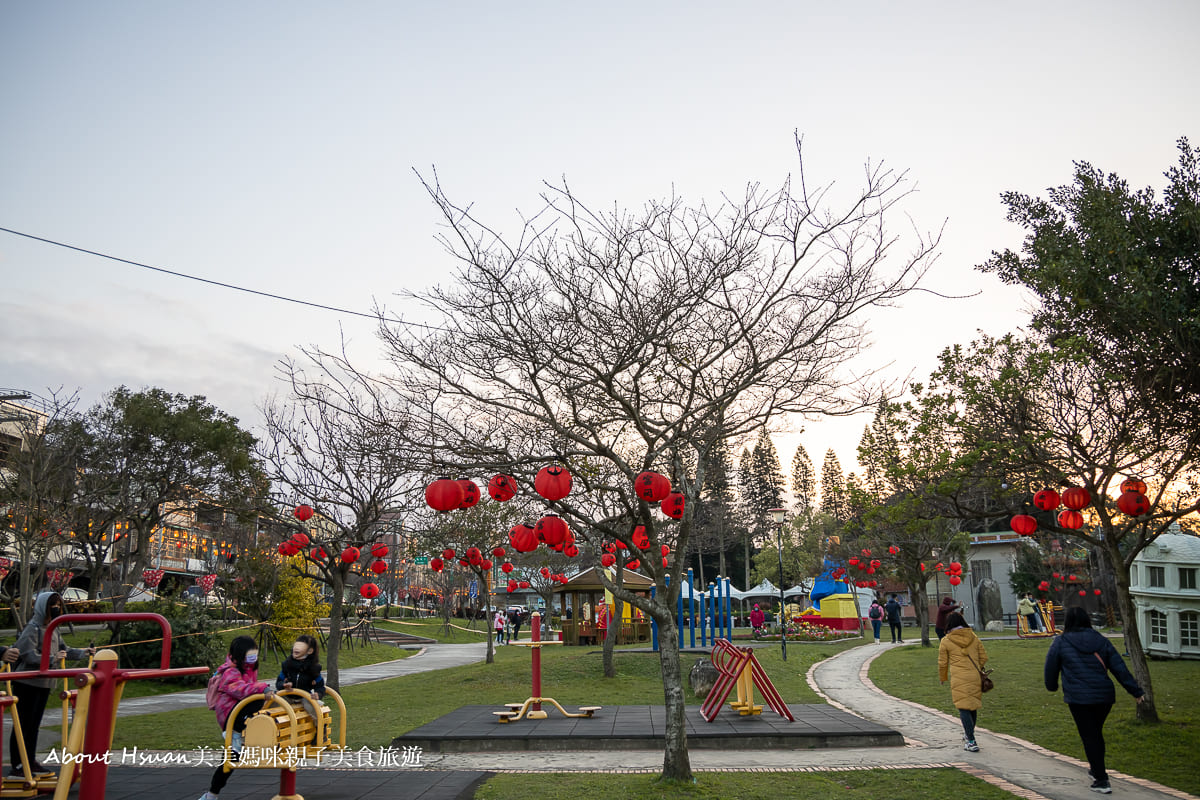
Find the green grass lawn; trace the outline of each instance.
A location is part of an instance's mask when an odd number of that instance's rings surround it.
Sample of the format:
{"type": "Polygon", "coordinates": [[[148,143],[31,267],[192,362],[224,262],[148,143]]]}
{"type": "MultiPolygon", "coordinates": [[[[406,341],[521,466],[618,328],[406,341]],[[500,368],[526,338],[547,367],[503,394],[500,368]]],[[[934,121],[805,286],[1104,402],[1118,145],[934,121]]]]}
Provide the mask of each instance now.
{"type": "MultiPolygon", "coordinates": [[[[1133,699],[1117,686],[1117,701],[1106,725],[1107,767],[1195,794],[1200,794],[1200,770],[1194,769],[1195,753],[1200,744],[1200,664],[1194,661],[1151,661],[1153,688],[1161,724],[1143,724],[1135,718],[1133,699]]],[[[1060,692],[1048,693],[1043,685],[1043,667],[1050,639],[986,641],[996,688],[985,696],[978,724],[988,729],[1017,736],[1054,751],[1081,759],[1085,758],[1079,736],[1060,692]]],[[[891,649],[872,663],[870,679],[884,692],[954,714],[948,685],[941,686],[937,679],[937,648],[906,647],[891,649]]]]}
{"type": "Polygon", "coordinates": [[[531,796],[543,800],[575,800],[582,797],[618,797],[628,800],[775,800],[782,797],[834,798],[853,796],[856,800],[927,800],[931,797],[967,797],[973,800],[997,800],[1014,796],[956,769],[931,769],[872,770],[818,773],[761,773],[696,773],[695,783],[661,782],[653,775],[567,773],[528,775],[497,775],[481,785],[474,796],[478,800],[528,800],[531,796]]]}
{"type": "MultiPolygon", "coordinates": [[[[500,704],[525,700],[530,694],[530,655],[527,647],[498,647],[494,664],[481,663],[348,687],[342,692],[348,708],[348,744],[354,748],[387,746],[393,738],[468,704],[500,704]]],[[[548,648],[543,651],[543,692],[566,705],[660,705],[664,703],[658,654],[621,652],[616,656],[617,678],[603,679],[601,655],[591,648],[548,648]]],[[[119,719],[114,747],[132,746],[183,749],[209,744],[217,733],[213,713],[204,708],[119,719]]],[[[810,665],[862,642],[861,638],[841,643],[791,643],[785,666],[778,648],[759,648],[755,653],[783,697],[790,703],[822,703],[803,680],[810,665]]],[[[691,668],[696,656],[683,656],[684,681],[691,668]]],[[[700,704],[701,700],[688,694],[688,703],[700,704]]]]}

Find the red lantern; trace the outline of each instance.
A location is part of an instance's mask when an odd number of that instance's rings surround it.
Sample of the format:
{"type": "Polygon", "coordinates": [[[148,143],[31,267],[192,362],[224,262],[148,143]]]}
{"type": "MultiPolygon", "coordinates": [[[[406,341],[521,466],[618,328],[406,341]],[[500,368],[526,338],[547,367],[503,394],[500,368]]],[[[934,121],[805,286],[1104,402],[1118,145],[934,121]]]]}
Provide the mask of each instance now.
{"type": "Polygon", "coordinates": [[[543,578],[550,578],[550,571],[548,567],[542,567],[539,571],[543,578]]]}
{"type": "Polygon", "coordinates": [[[518,582],[514,579],[510,579],[507,583],[507,591],[510,593],[515,592],[518,588],[518,582]]]}
{"type": "Polygon", "coordinates": [[[663,513],[667,516],[674,519],[680,519],[683,517],[685,505],[685,495],[681,492],[671,491],[661,503],[660,507],[663,513]]]}
{"type": "Polygon", "coordinates": [[[374,560],[369,566],[370,570],[377,575],[385,573],[388,568],[387,562],[383,560],[374,560]]]}
{"type": "Polygon", "coordinates": [[[293,512],[294,517],[302,522],[306,522],[313,517],[314,511],[312,507],[306,504],[301,504],[296,507],[293,512]]]}
{"type": "Polygon", "coordinates": [[[926,566],[923,562],[919,564],[920,571],[924,572],[925,570],[926,572],[926,566]]]}
{"type": "Polygon", "coordinates": [[[634,528],[631,537],[631,542],[636,549],[644,550],[648,548],[650,544],[644,526],[639,525],[634,528]]]}
{"type": "Polygon", "coordinates": [[[318,561],[323,561],[327,560],[328,556],[327,552],[325,551],[323,547],[316,547],[311,550],[309,554],[312,559],[318,561]]]}
{"type": "Polygon", "coordinates": [[[482,567],[483,561],[482,555],[477,550],[475,553],[467,557],[467,561],[470,566],[482,567]]]}
{"type": "Polygon", "coordinates": [[[480,565],[481,569],[486,572],[491,570],[493,566],[492,560],[488,559],[484,559],[480,565]]]}
{"type": "Polygon", "coordinates": [[[640,567],[640,560],[635,559],[630,561],[626,564],[626,568],[630,570],[637,571],[640,567]]]}
{"type": "Polygon", "coordinates": [[[1095,596],[1100,596],[1101,594],[1101,590],[1099,589],[1094,589],[1093,592],[1095,596]]]}
{"type": "Polygon", "coordinates": [[[890,545],[887,552],[891,555],[895,555],[899,553],[899,547],[894,545],[890,545]]]}
{"type": "Polygon", "coordinates": [[[601,565],[606,568],[613,566],[616,562],[616,557],[611,553],[605,553],[601,556],[600,561],[601,565]]]}
{"type": "Polygon", "coordinates": [[[371,555],[375,558],[382,559],[387,557],[389,551],[388,546],[382,543],[374,543],[371,548],[371,555]]]}
{"type": "Polygon", "coordinates": [[[513,564],[509,562],[504,562],[500,568],[506,575],[512,572],[514,568],[513,564]]]}
{"type": "Polygon", "coordinates": [[[531,552],[537,548],[538,544],[538,536],[534,527],[523,524],[518,524],[511,529],[509,535],[509,541],[514,550],[520,553],[531,552]]]}
{"type": "Polygon", "coordinates": [[[664,544],[665,545],[661,545],[661,555],[665,557],[669,555],[670,551],[669,546],[664,544]]]}
{"type": "Polygon", "coordinates": [[[299,548],[307,547],[310,543],[310,539],[309,536],[302,532],[297,532],[293,534],[291,541],[294,542],[295,546],[299,548]]]}
{"type": "Polygon", "coordinates": [[[665,556],[662,559],[662,567],[667,569],[668,565],[668,560],[665,556]]]}
{"type": "Polygon", "coordinates": [[[463,501],[464,497],[462,486],[457,482],[448,478],[440,478],[427,486],[425,492],[425,498],[428,505],[435,510],[441,512],[447,512],[459,508],[463,501]]]}
{"type": "Polygon", "coordinates": [[[537,473],[534,485],[535,491],[546,500],[551,502],[559,500],[565,497],[570,493],[572,480],[569,472],[563,467],[556,464],[544,468],[537,473]]]}
{"type": "Polygon", "coordinates": [[[572,544],[563,548],[563,554],[569,558],[574,558],[579,555],[579,551],[576,545],[572,544]]]}
{"type": "Polygon", "coordinates": [[[1131,492],[1137,492],[1144,495],[1147,491],[1147,484],[1143,481],[1137,478],[1130,478],[1122,482],[1121,487],[1122,493],[1131,492]]]}
{"type": "Polygon", "coordinates": [[[950,563],[949,569],[952,574],[960,574],[962,571],[962,566],[960,562],[955,561],[950,563]]]}
{"type": "Polygon", "coordinates": [[[1089,505],[1091,501],[1091,495],[1087,490],[1080,487],[1070,487],[1062,494],[1062,502],[1068,509],[1077,511],[1089,505]]]}
{"type": "Polygon", "coordinates": [[[876,570],[876,568],[874,567],[870,567],[866,570],[868,574],[875,574],[876,570]]]}
{"type": "Polygon", "coordinates": [[[477,485],[471,479],[461,479],[455,482],[462,488],[463,494],[463,498],[459,508],[469,508],[474,506],[479,502],[480,496],[480,491],[477,485]]]}
{"type": "Polygon", "coordinates": [[[530,588],[530,581],[522,580],[517,583],[520,589],[526,589],[530,588]]]}
{"type": "Polygon", "coordinates": [[[1086,596],[1087,593],[1086,590],[1081,589],[1078,593],[1081,596],[1086,596]]]}
{"type": "Polygon", "coordinates": [[[863,549],[861,552],[863,556],[867,556],[868,558],[871,554],[871,551],[868,549],[863,549]]]}
{"type": "Polygon", "coordinates": [[[859,561],[860,560],[856,557],[851,557],[848,559],[848,563],[853,566],[854,565],[858,565],[859,561]]]}
{"type": "Polygon", "coordinates": [[[447,548],[442,551],[442,558],[447,561],[453,560],[456,555],[455,550],[451,548],[447,548]]]}
{"type": "Polygon", "coordinates": [[[430,560],[429,565],[432,570],[436,572],[441,572],[444,567],[444,561],[440,558],[435,557],[430,560]]]}
{"type": "Polygon", "coordinates": [[[511,476],[503,474],[497,474],[489,481],[488,488],[489,495],[496,501],[501,502],[506,502],[514,497],[516,493],[516,480],[511,476]]]}
{"type": "Polygon", "coordinates": [[[1049,581],[1041,581],[1038,588],[1042,591],[1047,591],[1050,589],[1050,585],[1049,581]]]}
{"type": "Polygon", "coordinates": [[[1013,531],[1022,536],[1031,536],[1037,531],[1037,521],[1033,516],[1024,514],[1013,515],[1010,525],[1013,531]]]}
{"type": "Polygon", "coordinates": [[[1061,579],[1062,575],[1056,572],[1052,573],[1052,575],[1053,579],[1061,579]]]}
{"type": "Polygon", "coordinates": [[[1060,527],[1073,530],[1079,530],[1083,525],[1084,521],[1082,513],[1076,510],[1064,510],[1059,514],[1057,519],[1060,527]]]}
{"type": "Polygon", "coordinates": [[[1139,517],[1148,514],[1150,510],[1150,504],[1148,499],[1145,494],[1137,491],[1126,491],[1120,497],[1117,502],[1118,509],[1123,513],[1132,517],[1139,517]]]}
{"type": "Polygon", "coordinates": [[[359,558],[361,551],[356,547],[348,547],[342,551],[340,557],[343,563],[350,564],[355,562],[359,558]]]}
{"type": "Polygon", "coordinates": [[[962,578],[958,575],[951,575],[949,578],[949,583],[953,586],[957,586],[962,583],[962,578]]]}
{"type": "Polygon", "coordinates": [[[646,503],[657,503],[667,497],[671,490],[670,480],[665,476],[659,473],[651,471],[645,471],[636,476],[634,483],[635,494],[646,503]]]}
{"type": "Polygon", "coordinates": [[[506,552],[504,548],[498,546],[492,549],[492,554],[495,558],[500,559],[505,558],[506,552]]]}
{"type": "Polygon", "coordinates": [[[1072,582],[1076,582],[1077,580],[1077,576],[1071,573],[1068,577],[1068,581],[1072,582]]]}
{"type": "Polygon", "coordinates": [[[935,564],[934,569],[937,571],[943,571],[943,566],[944,566],[942,562],[939,562],[935,564]]]}
{"type": "Polygon", "coordinates": [[[375,583],[366,583],[360,589],[361,596],[367,599],[373,599],[380,595],[380,589],[375,583]]]}
{"type": "Polygon", "coordinates": [[[1057,508],[1060,504],[1061,500],[1059,495],[1054,489],[1043,489],[1036,493],[1033,500],[1034,505],[1038,508],[1044,511],[1051,511],[1057,508]]]}
{"type": "Polygon", "coordinates": [[[293,545],[290,542],[286,542],[279,545],[278,549],[278,553],[283,556],[289,556],[294,555],[293,545]]]}
{"type": "Polygon", "coordinates": [[[536,534],[538,539],[551,546],[557,545],[561,546],[568,533],[568,528],[566,522],[556,515],[547,515],[539,519],[536,528],[536,534]]]}

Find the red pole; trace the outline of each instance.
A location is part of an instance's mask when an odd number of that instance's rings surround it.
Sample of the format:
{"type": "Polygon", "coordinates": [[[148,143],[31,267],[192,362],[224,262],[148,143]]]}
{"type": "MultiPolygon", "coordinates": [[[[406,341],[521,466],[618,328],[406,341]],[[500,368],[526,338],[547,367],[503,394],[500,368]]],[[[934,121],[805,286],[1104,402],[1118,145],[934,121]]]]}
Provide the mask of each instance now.
{"type": "Polygon", "coordinates": [[[81,769],[79,800],[104,800],[108,765],[103,757],[108,752],[113,724],[115,689],[114,672],[117,666],[117,654],[111,650],[100,650],[95,655],[93,665],[94,682],[92,686],[82,752],[85,757],[81,769]]]}
{"type": "Polygon", "coordinates": [[[296,797],[296,784],[297,774],[296,770],[286,768],[281,770],[280,788],[279,797],[285,799],[296,797]]]}
{"type": "Polygon", "coordinates": [[[541,704],[536,699],[541,697],[541,660],[540,647],[536,643],[541,641],[540,628],[540,613],[535,611],[531,618],[531,640],[535,643],[532,648],[532,694],[535,700],[531,710],[541,711],[541,704]]]}

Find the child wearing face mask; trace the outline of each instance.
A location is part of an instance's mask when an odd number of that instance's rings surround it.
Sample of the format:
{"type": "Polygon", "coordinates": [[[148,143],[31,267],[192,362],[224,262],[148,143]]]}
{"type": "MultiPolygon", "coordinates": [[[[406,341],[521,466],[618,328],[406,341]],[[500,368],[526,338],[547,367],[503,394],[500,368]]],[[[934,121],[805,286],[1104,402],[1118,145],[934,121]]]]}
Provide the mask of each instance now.
{"type": "MultiPolygon", "coordinates": [[[[23,740],[32,774],[52,772],[36,761],[37,737],[50,693],[60,679],[46,677],[16,680],[12,683],[23,740]]],[[[52,590],[39,593],[35,601],[33,614],[25,626],[12,649],[19,651],[13,671],[40,671],[45,624],[63,613],[64,604],[60,595],[52,590]]],[[[83,660],[96,652],[94,647],[83,649],[64,647],[56,627],[50,643],[51,652],[57,654],[50,662],[50,669],[58,668],[57,661],[62,659],[83,660]]],[[[10,776],[24,775],[14,727],[9,740],[10,776]]]]}
{"type": "Polygon", "coordinates": [[[293,645],[291,656],[283,661],[275,686],[277,690],[293,689],[308,692],[311,700],[293,695],[286,696],[289,702],[301,704],[305,706],[314,720],[318,721],[318,729],[314,738],[315,743],[321,740],[320,722],[322,718],[318,704],[325,693],[325,683],[321,670],[318,653],[318,643],[313,636],[306,634],[299,635],[293,645]]]}
{"type": "MultiPolygon", "coordinates": [[[[235,707],[244,699],[256,694],[266,694],[265,699],[253,701],[242,708],[235,719],[230,761],[239,761],[246,721],[263,707],[264,703],[270,701],[276,690],[268,684],[257,680],[259,654],[255,640],[248,636],[238,636],[232,640],[226,661],[215,670],[218,677],[218,698],[215,705],[216,718],[221,730],[225,730],[230,715],[235,707]]],[[[226,771],[223,764],[216,769],[207,792],[201,796],[201,800],[214,800],[227,783],[232,770],[226,771]]]]}

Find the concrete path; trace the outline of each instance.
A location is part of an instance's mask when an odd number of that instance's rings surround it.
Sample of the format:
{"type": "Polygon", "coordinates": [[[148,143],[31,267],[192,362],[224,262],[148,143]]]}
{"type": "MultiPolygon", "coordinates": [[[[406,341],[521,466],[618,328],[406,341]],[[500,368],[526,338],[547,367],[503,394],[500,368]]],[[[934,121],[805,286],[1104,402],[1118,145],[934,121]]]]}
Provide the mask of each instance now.
{"type": "MultiPolygon", "coordinates": [[[[916,768],[955,767],[1029,800],[1079,800],[1098,796],[1091,791],[1085,763],[1051,752],[1018,738],[994,734],[982,726],[976,730],[981,753],[963,751],[959,718],[886,695],[874,687],[867,676],[869,662],[892,646],[865,646],[848,650],[813,666],[808,675],[809,684],[833,704],[903,733],[908,744],[902,748],[730,751],[692,750],[690,756],[693,769],[700,771],[784,770],[823,771],[907,767],[916,768]]],[[[663,758],[662,750],[582,753],[517,753],[425,754],[422,759],[427,767],[456,770],[474,769],[493,771],[660,771],[663,758]]],[[[1110,771],[1114,795],[1141,800],[1193,797],[1182,792],[1110,771]]],[[[1064,709],[1050,709],[1048,713],[1069,713],[1064,709]]],[[[980,718],[986,723],[986,704],[980,718]]]]}

